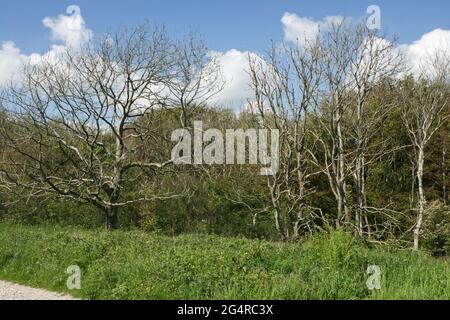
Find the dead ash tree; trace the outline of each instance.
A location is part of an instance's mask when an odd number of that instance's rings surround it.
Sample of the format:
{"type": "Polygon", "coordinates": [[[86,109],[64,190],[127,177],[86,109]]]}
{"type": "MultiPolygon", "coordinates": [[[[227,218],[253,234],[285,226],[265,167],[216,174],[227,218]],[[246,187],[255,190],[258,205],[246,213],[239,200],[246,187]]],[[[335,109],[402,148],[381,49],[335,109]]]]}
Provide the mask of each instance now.
{"type": "Polygon", "coordinates": [[[313,42],[303,47],[290,47],[286,44],[281,48],[273,47],[266,57],[249,57],[251,85],[254,95],[254,100],[249,102],[257,115],[259,125],[263,128],[271,130],[276,129],[279,133],[279,170],[275,175],[267,177],[267,184],[272,205],[266,210],[274,212],[274,218],[276,229],[283,240],[295,239],[314,229],[318,218],[322,219],[320,210],[309,205],[307,199],[314,191],[310,184],[311,177],[315,174],[309,165],[309,153],[310,141],[308,134],[310,124],[309,117],[317,102],[321,75],[321,70],[319,66],[320,52],[318,44],[313,42]]]}
{"type": "Polygon", "coordinates": [[[409,135],[414,150],[413,163],[418,198],[417,213],[413,230],[414,250],[419,250],[422,227],[427,204],[427,200],[424,188],[423,179],[426,154],[426,149],[432,137],[449,118],[449,116],[443,112],[449,106],[449,87],[450,65],[450,57],[449,52],[438,50],[434,56],[430,56],[427,61],[423,61],[421,74],[415,80],[412,76],[406,79],[401,83],[399,101],[403,123],[409,135]]]}
{"type": "Polygon", "coordinates": [[[329,24],[328,29],[320,33],[321,52],[321,67],[323,71],[323,80],[320,87],[322,96],[316,112],[317,125],[313,131],[318,148],[313,156],[314,162],[328,179],[331,191],[337,201],[337,215],[335,223],[336,227],[356,228],[357,233],[362,235],[365,229],[370,228],[366,216],[367,207],[366,180],[369,161],[380,154],[371,154],[371,140],[379,130],[381,122],[387,116],[392,105],[388,102],[381,103],[369,109],[368,104],[373,90],[382,81],[396,76],[401,69],[403,61],[394,41],[387,40],[385,35],[379,35],[378,32],[369,30],[362,24],[353,25],[345,20],[329,24]],[[350,191],[349,181],[353,181],[353,195],[350,191]],[[353,196],[354,204],[349,203],[353,196]]]}
{"type": "Polygon", "coordinates": [[[351,168],[354,182],[354,207],[355,225],[357,233],[362,237],[364,232],[371,234],[370,225],[367,215],[366,177],[368,173],[368,165],[376,157],[381,157],[380,153],[389,152],[380,146],[382,150],[373,154],[371,141],[380,130],[382,122],[389,114],[393,107],[393,103],[388,100],[377,100],[376,105],[368,105],[372,94],[377,85],[382,81],[389,81],[397,76],[403,69],[404,62],[402,54],[397,48],[395,39],[389,41],[385,34],[380,35],[378,31],[368,29],[362,25],[357,25],[353,30],[353,40],[355,48],[354,54],[351,58],[351,62],[349,79],[351,92],[354,96],[355,102],[351,109],[350,124],[351,129],[350,138],[354,145],[354,151],[348,160],[351,168]]]}
{"type": "Polygon", "coordinates": [[[320,86],[321,92],[320,102],[315,110],[315,117],[317,124],[311,131],[315,138],[317,146],[316,153],[311,153],[314,165],[328,178],[330,189],[336,200],[337,206],[337,215],[335,221],[336,229],[348,224],[351,220],[347,182],[351,172],[347,165],[349,151],[345,148],[348,134],[345,129],[344,121],[346,115],[352,106],[349,96],[352,86],[350,79],[353,59],[360,46],[354,35],[353,29],[349,27],[346,21],[342,20],[329,25],[328,30],[320,35],[321,51],[320,67],[323,73],[323,79],[320,86]]]}

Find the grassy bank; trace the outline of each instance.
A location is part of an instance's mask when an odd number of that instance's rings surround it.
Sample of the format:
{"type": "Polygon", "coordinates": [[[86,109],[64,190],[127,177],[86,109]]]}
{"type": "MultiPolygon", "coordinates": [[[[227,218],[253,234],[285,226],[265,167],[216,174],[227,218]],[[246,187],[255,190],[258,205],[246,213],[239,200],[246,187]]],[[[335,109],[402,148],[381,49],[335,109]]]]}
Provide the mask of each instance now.
{"type": "Polygon", "coordinates": [[[262,241],[199,235],[189,235],[173,238],[140,232],[125,232],[119,231],[112,233],[44,227],[27,227],[10,224],[0,224],[0,279],[14,281],[22,284],[66,292],[67,266],[78,265],[82,270],[82,290],[70,292],[73,296],[90,299],[450,299],[450,267],[448,262],[436,260],[428,256],[407,251],[395,251],[384,248],[368,248],[349,236],[339,233],[314,238],[304,244],[283,245],[262,241]],[[366,270],[369,265],[378,265],[382,272],[382,289],[371,293],[366,286],[367,277],[366,270]]]}

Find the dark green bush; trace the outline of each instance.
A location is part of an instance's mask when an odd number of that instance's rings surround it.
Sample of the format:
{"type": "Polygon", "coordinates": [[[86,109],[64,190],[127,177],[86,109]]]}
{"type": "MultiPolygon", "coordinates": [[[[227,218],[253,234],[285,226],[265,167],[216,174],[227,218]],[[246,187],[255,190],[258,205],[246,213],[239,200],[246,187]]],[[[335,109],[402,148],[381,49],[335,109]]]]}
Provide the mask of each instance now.
{"type": "Polygon", "coordinates": [[[450,207],[443,205],[440,201],[436,201],[428,205],[424,221],[423,234],[425,248],[430,251],[436,256],[446,256],[450,255],[450,207]]]}

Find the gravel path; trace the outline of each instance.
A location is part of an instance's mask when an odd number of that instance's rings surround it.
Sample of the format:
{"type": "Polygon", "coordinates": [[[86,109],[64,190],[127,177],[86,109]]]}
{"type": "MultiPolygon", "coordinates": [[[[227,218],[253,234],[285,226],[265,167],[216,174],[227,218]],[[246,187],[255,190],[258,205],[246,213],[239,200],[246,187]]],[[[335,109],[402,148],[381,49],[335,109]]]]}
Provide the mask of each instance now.
{"type": "Polygon", "coordinates": [[[3,281],[0,281],[0,300],[73,300],[75,299],[67,295],[61,294],[39,289],[36,289],[7,282],[3,281]]]}

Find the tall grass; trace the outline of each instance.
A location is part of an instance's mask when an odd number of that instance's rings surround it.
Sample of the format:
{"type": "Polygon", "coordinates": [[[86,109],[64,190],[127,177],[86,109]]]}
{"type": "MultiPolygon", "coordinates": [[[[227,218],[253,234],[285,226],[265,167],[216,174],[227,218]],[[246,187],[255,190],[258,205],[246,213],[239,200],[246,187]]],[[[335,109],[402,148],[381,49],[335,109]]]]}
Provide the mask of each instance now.
{"type": "Polygon", "coordinates": [[[450,267],[447,262],[409,251],[396,251],[381,247],[369,248],[350,236],[338,232],[314,237],[304,244],[291,244],[285,245],[263,241],[200,235],[186,235],[173,238],[136,231],[119,231],[111,233],[68,228],[38,227],[28,227],[11,224],[0,224],[0,279],[14,281],[32,286],[70,293],[77,297],[91,299],[450,299],[450,267]],[[82,271],[82,288],[78,291],[68,291],[66,287],[66,268],[71,265],[78,265],[82,271]],[[369,265],[379,265],[382,273],[381,290],[368,291],[366,270],[369,265]]]}

